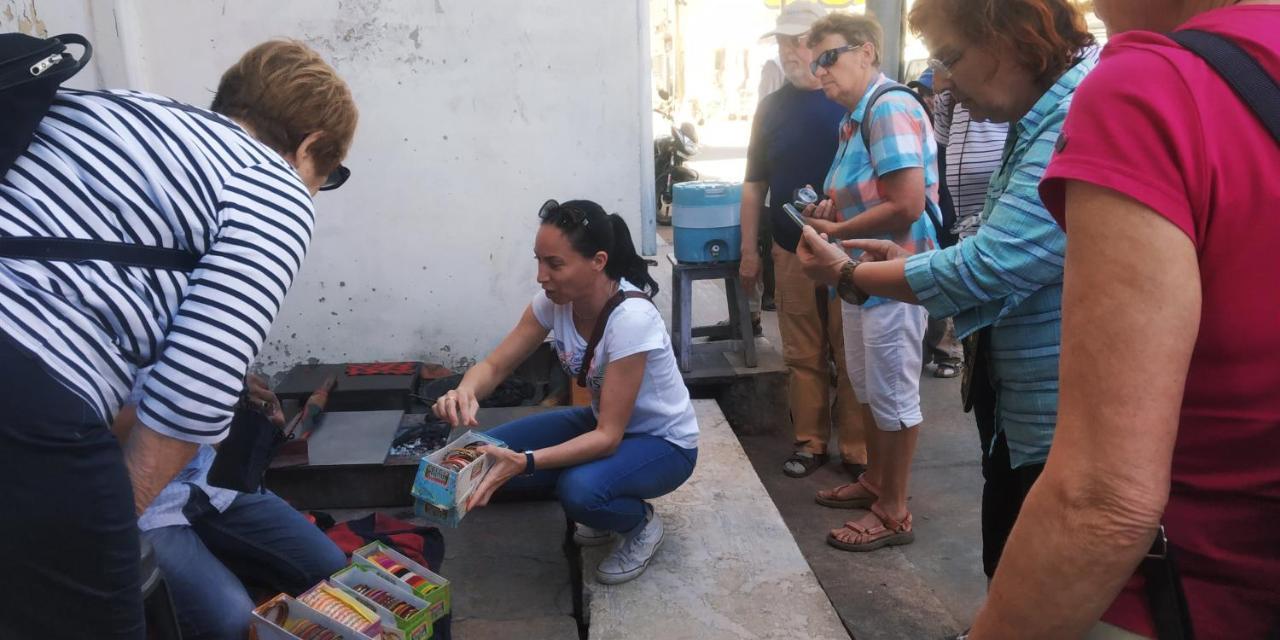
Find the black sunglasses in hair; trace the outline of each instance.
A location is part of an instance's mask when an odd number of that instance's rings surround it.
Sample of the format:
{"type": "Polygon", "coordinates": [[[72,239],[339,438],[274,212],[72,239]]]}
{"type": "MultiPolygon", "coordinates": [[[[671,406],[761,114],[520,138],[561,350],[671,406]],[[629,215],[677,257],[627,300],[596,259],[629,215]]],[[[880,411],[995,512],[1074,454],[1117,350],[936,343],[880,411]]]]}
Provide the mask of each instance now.
{"type": "Polygon", "coordinates": [[[588,227],[589,221],[587,212],[577,207],[560,205],[557,200],[550,199],[543,204],[538,213],[539,219],[544,222],[550,222],[562,229],[569,230],[579,226],[588,227]]]}
{"type": "Polygon", "coordinates": [[[827,50],[818,55],[810,65],[811,73],[816,75],[819,68],[829,68],[835,64],[842,53],[858,49],[863,43],[851,44],[827,50]]]}
{"type": "Polygon", "coordinates": [[[325,181],[319,188],[320,191],[327,191],[334,190],[342,186],[350,177],[351,173],[350,169],[340,164],[328,175],[325,181]]]}

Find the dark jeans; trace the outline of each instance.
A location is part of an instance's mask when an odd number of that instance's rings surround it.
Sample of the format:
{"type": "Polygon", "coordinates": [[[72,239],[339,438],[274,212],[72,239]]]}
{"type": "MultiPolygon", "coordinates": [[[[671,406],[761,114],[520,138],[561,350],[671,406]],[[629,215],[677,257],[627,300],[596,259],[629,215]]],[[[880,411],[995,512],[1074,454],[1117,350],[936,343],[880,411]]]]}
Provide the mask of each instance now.
{"type": "Polygon", "coordinates": [[[241,576],[274,592],[283,591],[295,596],[346,565],[346,555],[313,524],[273,493],[240,494],[224,512],[218,513],[202,490],[193,487],[191,497],[183,511],[191,525],[162,527],[142,533],[152,545],[174,601],[184,640],[244,638],[247,633],[253,603],[240,580],[241,576]]]}
{"type": "Polygon", "coordinates": [[[972,373],[969,392],[982,446],[982,468],[984,480],[981,520],[983,545],[983,569],[988,578],[993,577],[1009,535],[1015,523],[1027,494],[1043,469],[1043,464],[1025,465],[1016,469],[1012,468],[1006,438],[1003,432],[995,433],[998,392],[993,388],[987,375],[988,355],[983,348],[990,344],[983,340],[972,363],[975,369],[972,373]]]}
{"type": "MultiPolygon", "coordinates": [[[[596,529],[626,533],[631,531],[645,519],[646,512],[643,500],[659,497],[675,490],[689,478],[696,463],[697,451],[683,449],[662,438],[646,435],[626,435],[613,455],[572,467],[536,471],[532,476],[512,478],[504,488],[517,491],[554,489],[567,515],[574,521],[596,529]]],[[[596,428],[596,420],[589,406],[527,416],[490,430],[487,434],[503,441],[514,451],[536,450],[560,444],[596,428]]]]}
{"type": "Polygon", "coordinates": [[[0,580],[0,638],[51,638],[140,639],[145,635],[139,571],[140,546],[131,485],[120,446],[108,428],[88,405],[44,371],[42,365],[0,336],[0,452],[0,551],[5,565],[0,580]]]}

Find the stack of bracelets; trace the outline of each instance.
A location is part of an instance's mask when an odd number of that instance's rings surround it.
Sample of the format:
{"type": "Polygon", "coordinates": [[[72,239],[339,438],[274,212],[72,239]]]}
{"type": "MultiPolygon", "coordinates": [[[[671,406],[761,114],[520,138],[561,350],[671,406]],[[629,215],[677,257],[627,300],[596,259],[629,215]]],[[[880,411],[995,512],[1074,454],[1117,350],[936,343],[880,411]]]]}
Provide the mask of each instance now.
{"type": "Polygon", "coordinates": [[[437,586],[398,563],[392,558],[381,552],[374,552],[366,558],[376,564],[395,577],[409,585],[417,595],[422,596],[434,590],[437,586]]]}
{"type": "Polygon", "coordinates": [[[351,596],[340,595],[334,588],[322,584],[317,588],[301,596],[299,600],[317,611],[347,627],[358,631],[362,631],[374,622],[358,611],[345,599],[351,596]]]}
{"type": "Polygon", "coordinates": [[[314,622],[299,618],[290,618],[288,603],[282,597],[278,597],[262,611],[261,615],[266,619],[296,636],[305,640],[337,640],[341,638],[340,634],[327,629],[314,622]]]}
{"type": "Polygon", "coordinates": [[[410,604],[399,599],[384,590],[376,589],[367,585],[354,585],[354,590],[392,612],[396,616],[402,619],[410,618],[418,613],[418,609],[410,604]]]}
{"type": "Polygon", "coordinates": [[[449,449],[440,465],[446,468],[458,472],[479,458],[482,454],[476,449],[483,444],[479,442],[474,442],[460,448],[449,449]]]}
{"type": "Polygon", "coordinates": [[[342,635],[324,628],[314,622],[303,619],[290,619],[285,623],[284,628],[293,635],[305,640],[340,640],[342,635]]]}

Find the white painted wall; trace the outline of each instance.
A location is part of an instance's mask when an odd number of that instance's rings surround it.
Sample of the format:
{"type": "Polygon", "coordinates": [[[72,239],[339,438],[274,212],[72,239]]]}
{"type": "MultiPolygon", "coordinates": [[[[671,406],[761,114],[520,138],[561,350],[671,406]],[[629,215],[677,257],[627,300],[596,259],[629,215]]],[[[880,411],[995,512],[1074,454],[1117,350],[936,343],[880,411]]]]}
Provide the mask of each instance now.
{"type": "Polygon", "coordinates": [[[221,72],[252,45],[277,35],[301,39],[319,50],[350,83],[361,111],[360,127],[348,163],[354,175],[343,189],[317,197],[318,225],[310,255],[270,335],[259,363],[272,373],[299,361],[422,359],[457,365],[484,356],[513,325],[537,288],[532,250],[537,208],[547,198],[587,197],[625,215],[639,243],[642,197],[653,198],[645,166],[651,159],[647,1],[635,0],[0,0],[0,28],[14,29],[5,9],[37,11],[49,33],[73,30],[94,36],[99,61],[88,81],[148,90],[207,106],[221,72]]]}

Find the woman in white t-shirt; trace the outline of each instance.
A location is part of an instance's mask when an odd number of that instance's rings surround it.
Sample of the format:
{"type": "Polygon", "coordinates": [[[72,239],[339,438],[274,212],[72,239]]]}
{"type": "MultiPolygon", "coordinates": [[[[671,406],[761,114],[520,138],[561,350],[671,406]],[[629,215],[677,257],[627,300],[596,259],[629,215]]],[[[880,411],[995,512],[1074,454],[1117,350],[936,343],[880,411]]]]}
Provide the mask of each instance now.
{"type": "Polygon", "coordinates": [[[468,508],[484,506],[498,487],[554,488],[567,514],[578,524],[575,538],[581,545],[608,544],[617,533],[622,540],[597,568],[597,580],[610,585],[628,581],[643,572],[663,538],[662,521],[645,500],[671,493],[688,479],[696,463],[698,425],[660,313],[643,294],[656,295],[658,287],[634,247],[627,225],[618,214],[607,214],[598,204],[581,199],[560,204],[553,200],[543,205],[534,248],[542,291],[536,295],[515,328],[489,356],[467,372],[458,388],[439,399],[433,410],[452,425],[475,426],[478,404],[551,334],[560,361],[571,378],[579,379],[591,338],[599,320],[607,321],[585,375],[592,406],[533,415],[488,431],[510,448],[489,448],[498,461],[470,499],[468,508]]]}

